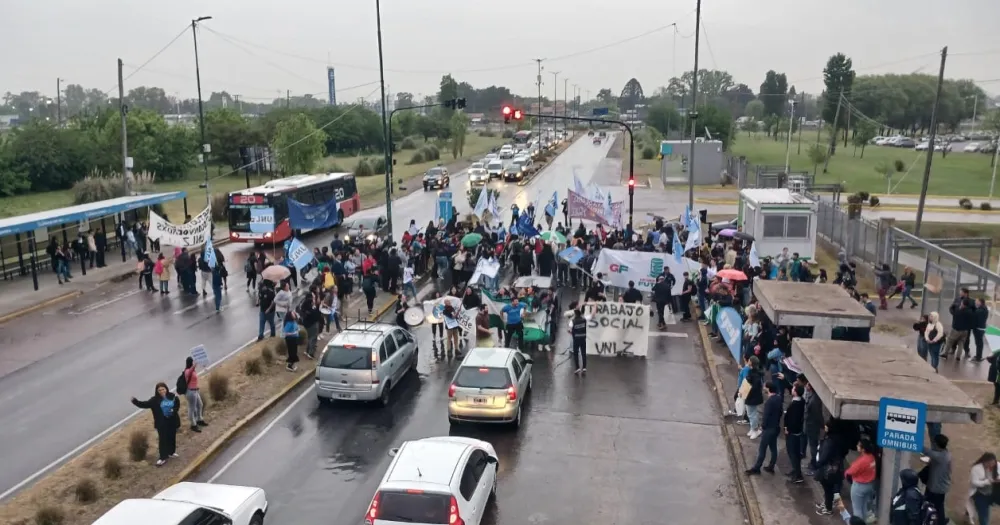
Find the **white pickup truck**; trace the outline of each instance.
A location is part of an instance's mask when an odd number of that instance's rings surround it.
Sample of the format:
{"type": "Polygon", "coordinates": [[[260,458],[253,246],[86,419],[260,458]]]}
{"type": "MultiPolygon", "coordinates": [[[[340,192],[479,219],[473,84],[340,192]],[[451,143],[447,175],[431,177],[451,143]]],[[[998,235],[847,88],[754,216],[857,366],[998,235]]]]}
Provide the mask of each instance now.
{"type": "Polygon", "coordinates": [[[92,525],[185,525],[189,524],[208,525],[263,525],[268,505],[264,491],[260,488],[202,483],[183,482],[168,488],[149,499],[128,499],[121,502],[95,521],[92,525]]]}

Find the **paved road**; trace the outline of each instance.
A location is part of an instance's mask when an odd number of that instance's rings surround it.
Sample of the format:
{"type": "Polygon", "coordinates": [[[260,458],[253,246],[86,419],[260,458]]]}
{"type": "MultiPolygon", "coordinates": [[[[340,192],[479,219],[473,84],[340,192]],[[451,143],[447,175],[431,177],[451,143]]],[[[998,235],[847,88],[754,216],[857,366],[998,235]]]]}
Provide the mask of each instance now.
{"type": "Polygon", "coordinates": [[[607,525],[661,525],[666,515],[678,523],[741,523],[743,518],[719,427],[719,415],[703,364],[702,351],[695,344],[695,326],[670,327],[682,337],[652,337],[649,358],[590,358],[587,377],[577,377],[562,350],[569,344],[563,332],[553,351],[534,354],[533,391],[520,430],[464,426],[450,431],[446,416],[447,388],[458,361],[436,354],[426,326],[413,329],[420,347],[418,373],[400,384],[389,407],[319,404],[310,384],[300,388],[298,395],[247,431],[199,474],[199,480],[264,487],[270,503],[268,519],[276,523],[325,524],[335,515],[337,523],[361,523],[368,504],[391,459],[389,452],[403,441],[453,433],[490,441],[499,452],[498,503],[485,515],[484,525],[599,523],[607,525]]]}
{"type": "MultiPolygon", "coordinates": [[[[245,289],[242,268],[251,246],[231,243],[222,248],[231,274],[221,316],[215,314],[211,293],[206,299],[182,296],[175,291],[167,297],[140,291],[135,280],[103,287],[100,294],[86,294],[75,301],[31,314],[4,325],[0,333],[0,422],[0,453],[4,458],[4,468],[0,470],[0,500],[52,467],[73,456],[93,439],[129,417],[135,409],[128,403],[129,397],[147,395],[158,380],[172,384],[192,346],[205,345],[212,360],[219,361],[256,337],[258,316],[245,289]],[[80,399],[86,399],[87,410],[79,410],[80,399]]],[[[548,168],[525,187],[492,183],[501,189],[500,205],[507,206],[515,199],[524,207],[530,190],[550,193],[561,186],[564,194],[566,181],[556,182],[552,173],[569,168],[567,162],[596,165],[602,153],[588,142],[571,145],[569,149],[548,168]]],[[[433,217],[436,192],[416,192],[394,202],[393,215],[398,224],[407,225],[411,217],[424,226],[433,217]]],[[[306,236],[307,245],[328,245],[338,232],[330,231],[306,236]]],[[[461,187],[468,181],[464,171],[457,174],[451,188],[461,187]]],[[[455,199],[459,211],[469,210],[467,199],[455,199]]],[[[384,213],[384,207],[367,210],[362,214],[384,213]]]]}

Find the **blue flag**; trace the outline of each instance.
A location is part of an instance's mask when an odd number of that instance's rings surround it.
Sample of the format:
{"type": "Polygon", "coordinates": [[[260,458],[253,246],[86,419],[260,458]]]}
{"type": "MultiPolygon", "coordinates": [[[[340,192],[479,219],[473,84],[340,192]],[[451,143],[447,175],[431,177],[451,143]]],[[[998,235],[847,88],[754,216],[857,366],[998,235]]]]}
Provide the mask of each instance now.
{"type": "Polygon", "coordinates": [[[564,260],[571,264],[578,264],[580,260],[582,260],[585,254],[580,248],[576,247],[570,247],[563,250],[558,253],[559,258],[564,260]]]}
{"type": "Polygon", "coordinates": [[[300,271],[310,263],[314,258],[311,250],[303,243],[297,239],[293,239],[288,243],[287,254],[288,252],[287,259],[294,265],[296,269],[300,271]]]}
{"type": "Polygon", "coordinates": [[[548,202],[545,207],[545,214],[554,217],[556,214],[558,207],[558,200],[557,191],[554,191],[551,198],[548,202]]]}
{"type": "Polygon", "coordinates": [[[305,204],[297,201],[291,198],[287,198],[288,210],[288,218],[292,229],[323,229],[338,225],[339,221],[338,204],[335,198],[325,203],[313,205],[305,204]]]}
{"type": "Polygon", "coordinates": [[[691,210],[690,205],[686,205],[685,207],[683,219],[682,224],[686,227],[690,228],[689,223],[690,225],[691,217],[691,210]]]}
{"type": "Polygon", "coordinates": [[[534,226],[530,217],[526,214],[520,214],[517,224],[517,234],[528,238],[537,236],[541,233],[534,226]]]}
{"type": "Polygon", "coordinates": [[[204,252],[203,256],[206,262],[209,267],[214,269],[217,265],[217,260],[214,247],[210,236],[206,241],[204,248],[204,252]]]}
{"type": "Polygon", "coordinates": [[[684,250],[682,245],[681,245],[679,232],[675,232],[673,238],[673,245],[672,249],[674,258],[677,263],[681,263],[683,256],[684,250]]]}

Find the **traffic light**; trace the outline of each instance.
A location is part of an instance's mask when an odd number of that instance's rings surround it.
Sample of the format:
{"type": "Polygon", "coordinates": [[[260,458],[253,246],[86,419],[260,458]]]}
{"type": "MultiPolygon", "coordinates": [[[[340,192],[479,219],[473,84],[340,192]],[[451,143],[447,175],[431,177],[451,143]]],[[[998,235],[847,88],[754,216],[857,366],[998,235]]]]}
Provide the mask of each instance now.
{"type": "Polygon", "coordinates": [[[628,187],[629,193],[630,195],[634,193],[635,186],[636,182],[634,177],[635,176],[630,174],[630,176],[628,182],[628,187]]]}
{"type": "Polygon", "coordinates": [[[699,218],[701,223],[703,224],[707,224],[708,222],[708,210],[706,209],[702,209],[704,210],[699,210],[699,218]]]}
{"type": "Polygon", "coordinates": [[[458,99],[445,100],[442,104],[445,108],[452,109],[464,109],[466,106],[466,98],[456,98],[458,99]]]}
{"type": "Polygon", "coordinates": [[[502,113],[504,120],[504,124],[509,123],[513,112],[512,108],[509,106],[503,106],[502,109],[502,113]]]}
{"type": "Polygon", "coordinates": [[[519,109],[515,110],[514,109],[513,116],[514,120],[522,120],[523,116],[522,111],[519,109]]]}

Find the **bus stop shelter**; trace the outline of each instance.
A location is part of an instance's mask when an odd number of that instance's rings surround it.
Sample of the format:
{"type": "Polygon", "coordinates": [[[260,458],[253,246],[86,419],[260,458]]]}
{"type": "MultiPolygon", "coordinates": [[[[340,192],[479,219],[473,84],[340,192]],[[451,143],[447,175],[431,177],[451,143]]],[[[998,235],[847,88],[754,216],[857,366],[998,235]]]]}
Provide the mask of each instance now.
{"type": "Polygon", "coordinates": [[[822,284],[807,282],[794,282],[767,280],[758,280],[753,283],[753,293],[758,300],[762,310],[776,326],[812,327],[814,339],[831,340],[833,327],[856,328],[871,328],[874,324],[875,316],[862,305],[851,297],[841,286],[830,284],[822,284]]]}
{"type": "MultiPolygon", "coordinates": [[[[878,421],[881,398],[894,398],[926,404],[926,422],[955,424],[978,423],[983,419],[983,408],[949,380],[939,374],[913,350],[896,346],[854,342],[811,339],[794,339],[792,348],[793,358],[832,417],[846,420],[861,421],[878,421]]],[[[882,457],[881,494],[891,496],[880,498],[879,523],[888,523],[888,505],[897,487],[899,470],[909,465],[909,453],[885,448],[882,457]]]]}
{"type": "MultiPolygon", "coordinates": [[[[90,231],[94,222],[108,234],[109,241],[114,237],[115,227],[124,217],[124,213],[184,198],[185,191],[170,192],[129,196],[0,219],[0,270],[5,280],[30,273],[34,282],[34,289],[38,290],[37,272],[42,263],[37,252],[37,243],[42,242],[55,232],[61,232],[64,244],[71,234],[74,238],[78,232],[90,231]],[[8,253],[12,244],[16,253],[8,253]],[[13,238],[13,243],[3,241],[13,238]]],[[[121,247],[124,261],[124,247],[121,247]]]]}

